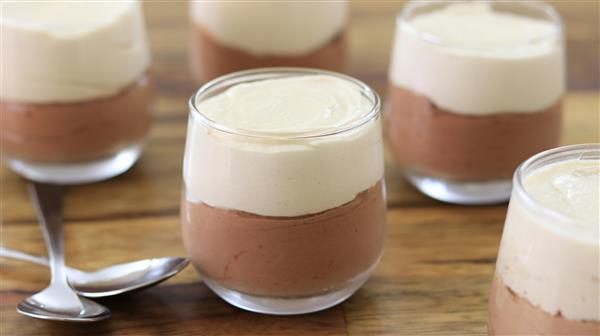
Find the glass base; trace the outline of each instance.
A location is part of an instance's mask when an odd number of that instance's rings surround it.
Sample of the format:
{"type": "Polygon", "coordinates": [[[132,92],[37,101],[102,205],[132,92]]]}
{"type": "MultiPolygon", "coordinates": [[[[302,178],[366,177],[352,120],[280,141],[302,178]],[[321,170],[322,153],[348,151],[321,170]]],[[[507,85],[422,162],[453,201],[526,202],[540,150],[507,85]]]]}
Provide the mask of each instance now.
{"type": "Polygon", "coordinates": [[[500,203],[508,201],[511,193],[512,187],[511,179],[496,180],[477,182],[455,181],[421,175],[411,172],[405,172],[404,174],[409,181],[418,189],[425,194],[434,199],[449,203],[465,205],[479,205],[500,203]]]}
{"type": "Polygon", "coordinates": [[[114,155],[99,160],[77,163],[46,163],[26,160],[6,155],[7,163],[10,168],[18,174],[30,180],[38,182],[60,184],[80,184],[96,182],[114,177],[125,172],[130,169],[140,156],[143,148],[143,144],[136,144],[120,151],[114,155]]]}
{"type": "Polygon", "coordinates": [[[230,304],[239,308],[253,312],[266,314],[279,315],[291,315],[311,313],[327,309],[344,301],[354,294],[367,280],[378,263],[375,263],[369,270],[347,282],[345,287],[319,295],[307,297],[294,297],[288,298],[257,296],[241,292],[224,287],[217,283],[203,276],[203,280],[206,285],[221,298],[230,304]]]}

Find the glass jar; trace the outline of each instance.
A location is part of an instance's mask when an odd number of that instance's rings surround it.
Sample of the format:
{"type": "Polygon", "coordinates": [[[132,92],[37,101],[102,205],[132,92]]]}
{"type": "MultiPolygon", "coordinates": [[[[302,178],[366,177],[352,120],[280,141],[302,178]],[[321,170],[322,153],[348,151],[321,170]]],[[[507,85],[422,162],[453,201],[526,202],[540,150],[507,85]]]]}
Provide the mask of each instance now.
{"type": "Polygon", "coordinates": [[[539,2],[508,2],[476,1],[422,2],[415,1],[408,3],[397,18],[395,38],[390,67],[388,135],[392,151],[409,181],[428,196],[446,202],[462,204],[482,204],[508,201],[511,189],[511,177],[518,164],[534,154],[559,145],[561,125],[561,104],[564,93],[565,71],[563,31],[560,17],[552,6],[539,2]]]}
{"type": "Polygon", "coordinates": [[[191,35],[190,56],[191,73],[200,84],[215,78],[232,72],[256,68],[279,66],[304,67],[317,68],[340,72],[344,72],[346,60],[348,4],[346,0],[329,2],[308,2],[278,1],[260,2],[196,1],[190,2],[191,35]]]}
{"type": "Polygon", "coordinates": [[[5,161],[12,170],[29,179],[41,182],[64,184],[74,184],[99,181],[126,172],[138,159],[152,122],[150,104],[154,89],[150,68],[151,62],[142,8],[139,1],[126,2],[47,2],[37,3],[17,2],[3,4],[3,19],[1,25],[3,35],[0,62],[3,70],[1,76],[3,87],[0,97],[0,141],[5,161]]]}
{"type": "Polygon", "coordinates": [[[364,84],[350,77],[326,71],[296,68],[268,68],[240,72],[221,77],[203,86],[190,98],[190,113],[184,163],[184,188],[181,214],[183,241],[189,256],[207,286],[229,303],[251,311],[274,314],[300,314],[325,309],[348,298],[366,281],[381,256],[385,233],[385,190],[383,176],[383,153],[380,124],[380,105],[378,95],[364,84]],[[352,84],[369,104],[368,113],[353,122],[325,132],[297,132],[273,133],[228,127],[209,119],[198,106],[202,102],[236,85],[271,79],[312,75],[334,76],[352,84]]]}
{"type": "Polygon", "coordinates": [[[593,201],[593,194],[585,194],[585,188],[593,187],[590,183],[599,184],[600,170],[600,144],[587,144],[561,147],[540,153],[525,161],[516,171],[513,182],[513,188],[497,260],[495,274],[490,292],[488,329],[490,335],[596,335],[600,332],[599,287],[600,261],[599,216],[600,206],[597,195],[593,201]],[[550,169],[573,169],[570,165],[577,165],[570,175],[556,173],[540,175],[550,169]],[[562,193],[558,203],[548,203],[554,192],[562,193]],[[572,207],[569,200],[580,203],[580,208],[572,207]],[[534,183],[548,189],[536,189],[534,183]],[[577,178],[589,177],[577,183],[577,178]],[[585,214],[581,209],[593,212],[585,214]],[[587,202],[591,207],[583,206],[587,202]]]}

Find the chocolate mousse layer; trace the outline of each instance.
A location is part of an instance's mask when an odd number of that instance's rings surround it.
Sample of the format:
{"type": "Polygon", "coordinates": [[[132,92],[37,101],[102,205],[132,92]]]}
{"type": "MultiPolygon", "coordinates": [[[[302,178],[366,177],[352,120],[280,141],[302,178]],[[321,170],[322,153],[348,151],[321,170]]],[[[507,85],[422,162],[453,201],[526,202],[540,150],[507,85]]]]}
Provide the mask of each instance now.
{"type": "Polygon", "coordinates": [[[402,165],[415,172],[420,174],[453,180],[478,181],[504,179],[510,178],[518,165],[523,161],[536,153],[558,146],[560,138],[561,118],[561,100],[541,111],[533,113],[501,113],[484,116],[467,116],[440,108],[424,96],[390,84],[389,96],[391,109],[388,121],[388,139],[394,154],[402,165]]]}
{"type": "Polygon", "coordinates": [[[320,213],[294,217],[266,217],[240,211],[215,208],[202,203],[192,203],[184,198],[182,205],[183,241],[190,258],[203,276],[210,278],[231,289],[254,295],[277,297],[298,297],[316,295],[343,287],[347,282],[369,270],[378,260],[383,248],[385,229],[385,204],[381,180],[374,186],[360,193],[351,202],[320,213]]]}
{"type": "Polygon", "coordinates": [[[600,335],[600,322],[568,320],[559,314],[553,316],[534,306],[526,299],[517,295],[512,291],[498,278],[494,276],[490,296],[488,330],[489,335],[600,335]]]}
{"type": "Polygon", "coordinates": [[[122,148],[142,140],[149,131],[152,119],[149,106],[153,90],[153,85],[150,74],[146,73],[134,83],[115,96],[75,103],[32,104],[4,100],[0,101],[2,122],[0,126],[0,137],[3,151],[9,155],[23,159],[44,162],[74,162],[98,159],[115,153],[122,148]]]}
{"type": "Polygon", "coordinates": [[[194,77],[200,82],[206,82],[222,75],[237,71],[256,68],[283,66],[318,68],[340,72],[344,71],[346,48],[346,37],[344,31],[337,35],[332,40],[316,50],[304,55],[294,56],[277,56],[271,55],[259,56],[237,49],[223,45],[206,30],[198,24],[194,24],[192,32],[191,55],[191,67],[194,77]]]}

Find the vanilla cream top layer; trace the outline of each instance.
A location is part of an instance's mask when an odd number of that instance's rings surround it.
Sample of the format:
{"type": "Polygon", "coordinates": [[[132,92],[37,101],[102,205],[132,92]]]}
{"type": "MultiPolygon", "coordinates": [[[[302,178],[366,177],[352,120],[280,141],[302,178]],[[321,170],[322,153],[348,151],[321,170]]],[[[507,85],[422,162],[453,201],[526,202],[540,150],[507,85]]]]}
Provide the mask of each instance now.
{"type": "Polygon", "coordinates": [[[561,215],[546,214],[541,210],[526,204],[526,200],[513,193],[509,210],[498,260],[497,271],[504,283],[516,293],[550,314],[562,314],[566,319],[600,321],[599,299],[600,271],[600,160],[596,159],[584,160],[573,159],[548,165],[534,171],[524,178],[523,182],[526,192],[542,206],[561,215]]]}
{"type": "Polygon", "coordinates": [[[581,231],[584,235],[597,238],[600,222],[600,160],[569,160],[544,167],[527,176],[523,182],[526,191],[539,202],[545,206],[573,219],[572,225],[567,225],[564,229],[581,231]]]}
{"type": "Polygon", "coordinates": [[[459,114],[472,115],[487,115],[495,113],[512,113],[537,112],[557,102],[565,91],[565,79],[564,58],[559,25],[551,22],[494,10],[488,2],[467,2],[453,4],[406,19],[399,17],[397,25],[389,77],[393,84],[424,95],[440,107],[459,114]]]}
{"type": "Polygon", "coordinates": [[[199,104],[199,108],[206,117],[221,124],[236,128],[271,133],[303,133],[328,130],[347,125],[359,119],[368,113],[371,104],[361,93],[356,84],[331,76],[320,75],[292,77],[241,84],[233,87],[222,94],[199,104]]]}
{"type": "Polygon", "coordinates": [[[74,102],[106,97],[116,94],[132,83],[150,67],[150,56],[145,29],[144,19],[140,3],[136,1],[96,1],[80,2],[50,1],[19,1],[3,3],[1,20],[2,38],[2,48],[0,60],[2,86],[1,99],[30,103],[74,102]]]}
{"type": "Polygon", "coordinates": [[[226,46],[257,55],[268,55],[297,56],[309,53],[324,45],[331,40],[344,29],[347,18],[347,1],[312,2],[294,1],[267,1],[263,2],[249,1],[191,1],[190,6],[190,13],[193,21],[212,35],[221,43],[226,46]]]}
{"type": "Polygon", "coordinates": [[[375,185],[383,176],[383,154],[380,124],[378,117],[342,133],[320,137],[291,139],[291,135],[329,132],[341,127],[359,124],[369,112],[372,105],[356,85],[335,77],[323,75],[309,75],[273,79],[237,85],[216,96],[197,104],[198,111],[208,118],[225,126],[264,133],[264,137],[248,137],[226,133],[207,127],[194,112],[189,122],[184,167],[184,177],[189,201],[203,202],[211,206],[269,216],[297,216],[316,213],[336,207],[353,200],[357,194],[375,185]]]}

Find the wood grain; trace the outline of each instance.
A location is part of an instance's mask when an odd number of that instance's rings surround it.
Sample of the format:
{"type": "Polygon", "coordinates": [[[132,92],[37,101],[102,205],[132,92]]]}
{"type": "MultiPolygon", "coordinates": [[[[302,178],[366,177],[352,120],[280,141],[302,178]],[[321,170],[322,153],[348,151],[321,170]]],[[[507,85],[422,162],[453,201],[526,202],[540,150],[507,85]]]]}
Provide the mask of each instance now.
{"type": "MultiPolygon", "coordinates": [[[[16,314],[15,307],[19,301],[48,284],[48,270],[8,260],[2,260],[0,279],[0,335],[284,335],[485,335],[487,297],[506,209],[505,205],[478,207],[462,207],[443,204],[423,196],[403,180],[400,170],[387,156],[386,181],[388,189],[388,235],[383,259],[374,276],[348,301],[327,311],[302,316],[281,317],[252,314],[232,307],[220,300],[203,285],[191,267],[162,285],[139,293],[101,301],[112,309],[113,316],[110,320],[90,325],[76,325],[38,321],[16,314]]],[[[183,255],[178,217],[181,182],[181,168],[187,116],[187,99],[195,89],[187,65],[187,43],[188,39],[187,2],[146,1],[145,8],[154,60],[153,70],[158,78],[158,92],[154,106],[157,120],[144,155],[138,164],[126,174],[106,182],[71,188],[66,199],[66,256],[70,265],[88,270],[123,261],[165,255],[183,255]]],[[[556,5],[567,23],[567,44],[569,51],[569,87],[574,90],[565,97],[564,143],[600,142],[600,96],[598,92],[598,1],[556,1],[556,5]]],[[[385,96],[386,75],[395,14],[401,9],[402,2],[371,2],[352,3],[350,35],[351,60],[350,73],[364,80],[385,96]]],[[[25,182],[3,166],[0,170],[0,209],[2,245],[37,254],[45,254],[43,241],[25,190],[25,182]]]]}

